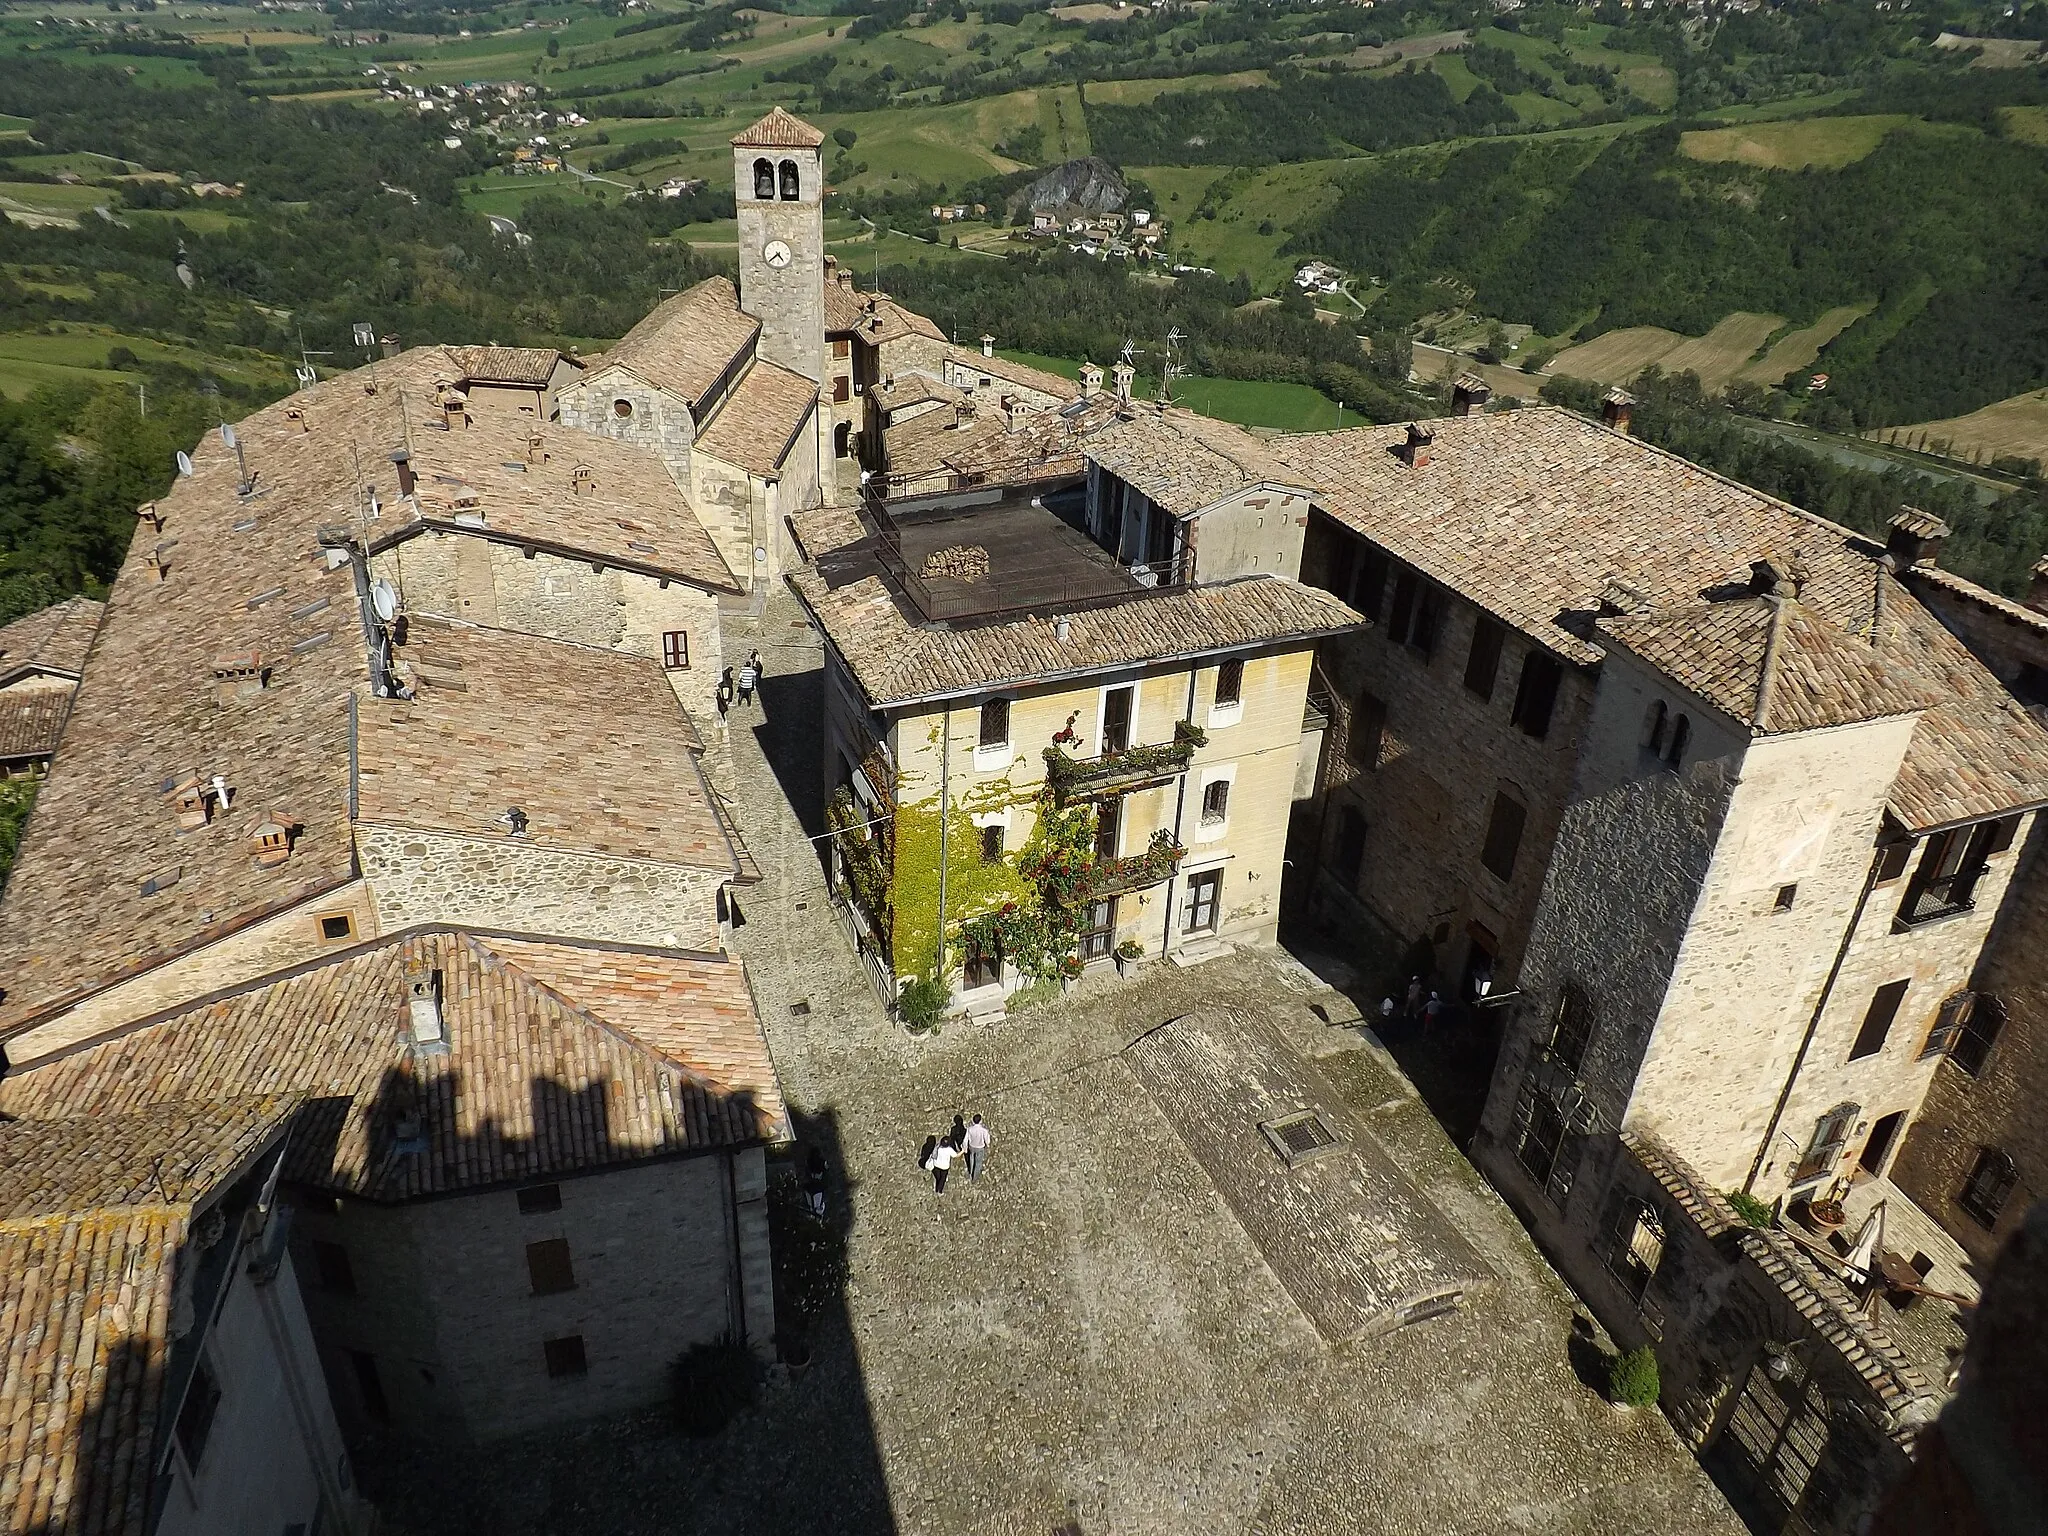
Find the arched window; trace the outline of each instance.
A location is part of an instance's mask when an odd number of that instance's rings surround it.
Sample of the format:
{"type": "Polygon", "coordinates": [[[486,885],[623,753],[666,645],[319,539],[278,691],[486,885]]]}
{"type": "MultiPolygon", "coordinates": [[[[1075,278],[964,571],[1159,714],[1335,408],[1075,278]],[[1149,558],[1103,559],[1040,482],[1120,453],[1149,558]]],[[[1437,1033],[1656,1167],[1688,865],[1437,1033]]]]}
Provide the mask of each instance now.
{"type": "Polygon", "coordinates": [[[1646,751],[1661,756],[1664,747],[1669,711],[1664,701],[1658,700],[1652,703],[1645,717],[1643,736],[1641,744],[1646,751]]]}
{"type": "Polygon", "coordinates": [[[2017,1180],[2017,1170],[2013,1159],[2002,1150],[1987,1147],[1982,1150],[1956,1202],[1986,1229],[1994,1228],[2017,1180]]]}
{"type": "Polygon", "coordinates": [[[785,201],[797,201],[800,195],[800,184],[798,167],[796,161],[785,159],[780,164],[780,198],[785,201]]]}
{"type": "Polygon", "coordinates": [[[1668,767],[1675,769],[1682,766],[1684,754],[1689,744],[1690,728],[1689,716],[1678,714],[1671,727],[1668,744],[1664,753],[1664,761],[1668,767]]]}
{"type": "Polygon", "coordinates": [[[2006,1020],[2007,1012],[2005,1002],[1995,994],[1979,994],[1966,1016],[1949,1053],[1953,1063],[1973,1077],[1981,1076],[1995,1042],[2006,1020]]]}
{"type": "Polygon", "coordinates": [[[754,194],[757,200],[773,200],[775,196],[775,175],[773,163],[765,158],[756,160],[754,164],[754,194]]]}
{"type": "Polygon", "coordinates": [[[836,425],[834,432],[836,457],[844,459],[849,456],[852,424],[843,422],[836,425]]]}

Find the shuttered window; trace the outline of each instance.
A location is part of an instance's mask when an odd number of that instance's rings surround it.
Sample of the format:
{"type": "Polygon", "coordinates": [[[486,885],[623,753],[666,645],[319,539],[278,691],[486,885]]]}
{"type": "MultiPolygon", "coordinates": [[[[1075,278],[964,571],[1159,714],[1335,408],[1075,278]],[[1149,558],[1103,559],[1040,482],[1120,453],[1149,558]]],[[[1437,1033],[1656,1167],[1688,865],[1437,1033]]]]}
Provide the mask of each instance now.
{"type": "Polygon", "coordinates": [[[1910,978],[1884,984],[1876,989],[1849,1055],[1850,1061],[1877,1054],[1882,1048],[1910,983],[1910,978]]]}
{"type": "Polygon", "coordinates": [[[1503,625],[1481,614],[1476,621],[1464,679],[1466,688],[1482,700],[1491,701],[1501,657],[1505,631],[1503,625]]]}
{"type": "Polygon", "coordinates": [[[526,1253],[533,1293],[538,1295],[553,1294],[575,1289],[575,1284],[568,1243],[562,1239],[548,1239],[526,1245],[526,1253]]]}
{"type": "Polygon", "coordinates": [[[1504,792],[1497,792],[1493,803],[1481,859],[1486,868],[1504,882],[1512,878],[1526,817],[1525,808],[1516,800],[1504,792]]]}

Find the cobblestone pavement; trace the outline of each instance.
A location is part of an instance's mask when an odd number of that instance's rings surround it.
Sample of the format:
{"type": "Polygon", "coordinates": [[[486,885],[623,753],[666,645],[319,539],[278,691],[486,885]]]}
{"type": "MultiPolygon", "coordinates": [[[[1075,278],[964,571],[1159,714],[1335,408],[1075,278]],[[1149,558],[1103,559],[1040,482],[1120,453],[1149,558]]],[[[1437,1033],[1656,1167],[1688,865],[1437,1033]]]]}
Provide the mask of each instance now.
{"type": "Polygon", "coordinates": [[[894,1521],[905,1532],[1046,1532],[1070,1518],[1085,1532],[1735,1532],[1741,1526],[1658,1414],[1612,1409],[1581,1383],[1566,1359],[1573,1304],[1509,1212],[1451,1145],[1386,1054],[1355,1030],[1326,1026],[1307,1005],[1340,999],[1283,954],[1241,954],[1186,971],[1155,965],[1130,982],[1090,975],[1074,996],[918,1041],[885,1020],[831,916],[806,831],[821,775],[816,650],[787,600],[770,603],[758,640],[768,665],[764,718],[734,716],[733,764],[741,825],[765,872],[739,936],[788,1095],[808,1113],[829,1112],[843,1159],[853,1267],[848,1309],[894,1521]],[[1333,1353],[1288,1298],[1207,1178],[1140,1088],[1122,1050],[1147,1027],[1215,1002],[1268,1010],[1339,1088],[1501,1278],[1462,1313],[1333,1353]],[[957,1172],[943,1197],[914,1166],[921,1143],[958,1112],[986,1114],[998,1140],[978,1186],[957,1172]]]}
{"type": "Polygon", "coordinates": [[[789,599],[775,599],[759,622],[728,623],[728,655],[759,645],[768,669],[760,709],[732,712],[731,755],[716,771],[763,871],[737,935],[798,1124],[829,1147],[853,1264],[844,1320],[821,1328],[814,1366],[711,1443],[681,1440],[656,1416],[458,1458],[416,1448],[386,1469],[390,1533],[888,1532],[967,1536],[1052,1536],[1072,1521],[1084,1536],[1166,1533],[1546,1533],[1737,1533],[1743,1528],[1657,1412],[1610,1408],[1571,1368],[1572,1298],[1376,1043],[1309,1010],[1342,999],[1283,953],[1239,954],[1188,970],[1159,964],[1128,982],[1091,974],[1071,997],[918,1041],[886,1020],[832,916],[808,835],[818,832],[820,653],[789,599]],[[1262,1011],[1317,1067],[1499,1277],[1457,1313],[1333,1350],[1321,1340],[1134,1075],[1125,1048],[1150,1026],[1212,1004],[1262,1011]],[[922,1143],[959,1112],[987,1115],[997,1139],[979,1185],[957,1168],[943,1197],[914,1166],[922,1143]]]}

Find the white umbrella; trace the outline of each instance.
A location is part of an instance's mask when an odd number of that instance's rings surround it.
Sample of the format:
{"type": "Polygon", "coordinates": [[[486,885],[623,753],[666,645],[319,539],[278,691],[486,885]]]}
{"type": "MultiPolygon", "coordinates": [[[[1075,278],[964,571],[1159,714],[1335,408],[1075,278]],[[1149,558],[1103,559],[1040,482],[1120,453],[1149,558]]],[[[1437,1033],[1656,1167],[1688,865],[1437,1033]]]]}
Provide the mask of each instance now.
{"type": "Polygon", "coordinates": [[[1880,1200],[1861,1225],[1844,1262],[1848,1270],[1852,1271],[1859,1280],[1867,1280],[1875,1267],[1877,1255],[1881,1248],[1885,1227],[1885,1201],[1880,1200]]]}

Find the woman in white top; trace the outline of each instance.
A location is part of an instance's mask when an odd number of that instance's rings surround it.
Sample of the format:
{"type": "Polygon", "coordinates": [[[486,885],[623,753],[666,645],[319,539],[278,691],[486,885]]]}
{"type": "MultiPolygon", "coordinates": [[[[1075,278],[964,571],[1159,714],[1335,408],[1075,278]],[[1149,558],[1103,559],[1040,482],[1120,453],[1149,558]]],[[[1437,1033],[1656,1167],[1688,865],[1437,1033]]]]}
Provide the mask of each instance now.
{"type": "Polygon", "coordinates": [[[936,1194],[943,1194],[950,1169],[958,1154],[949,1140],[941,1138],[926,1159],[926,1167],[932,1172],[936,1194]]]}

